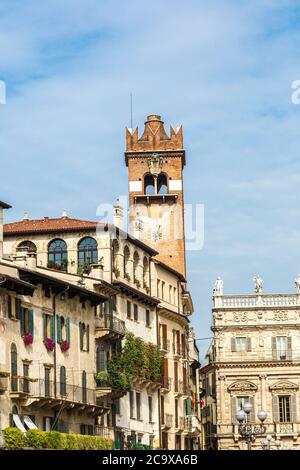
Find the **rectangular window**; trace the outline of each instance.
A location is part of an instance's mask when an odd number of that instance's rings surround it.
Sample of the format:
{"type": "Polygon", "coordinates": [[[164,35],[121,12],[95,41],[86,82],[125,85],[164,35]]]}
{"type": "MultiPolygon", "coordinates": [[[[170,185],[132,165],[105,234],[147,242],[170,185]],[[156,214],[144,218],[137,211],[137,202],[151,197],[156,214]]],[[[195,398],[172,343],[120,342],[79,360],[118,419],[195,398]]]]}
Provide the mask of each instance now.
{"type": "Polygon", "coordinates": [[[134,304],[133,308],[134,312],[133,310],[134,321],[138,321],[138,306],[135,304],[134,304]]]}
{"type": "Polygon", "coordinates": [[[130,418],[134,418],[134,392],[132,391],[129,392],[130,409],[130,418]]]}
{"type": "Polygon", "coordinates": [[[236,409],[237,411],[243,409],[243,407],[245,404],[250,402],[250,398],[247,396],[244,396],[240,397],[236,397],[236,409]]]}
{"type": "Polygon", "coordinates": [[[136,393],[136,416],[137,420],[140,420],[141,418],[141,394],[137,392],[136,393]]]}
{"type": "Polygon", "coordinates": [[[278,397],[279,409],[279,418],[281,423],[287,423],[291,422],[291,397],[289,396],[280,396],[278,397]]]}
{"type": "Polygon", "coordinates": [[[161,282],[158,278],[157,283],[157,297],[160,298],[161,298],[161,282]]]}
{"type": "Polygon", "coordinates": [[[153,405],[152,396],[148,396],[148,402],[149,418],[149,423],[152,423],[153,415],[152,417],[153,411],[153,405]]]}
{"type": "Polygon", "coordinates": [[[178,303],[177,288],[174,287],[173,289],[174,293],[174,303],[177,307],[178,303]]]}
{"type": "Polygon", "coordinates": [[[131,305],[130,301],[127,301],[127,318],[130,319],[131,319],[131,305]]]}
{"type": "Polygon", "coordinates": [[[236,337],[236,351],[247,351],[247,338],[245,337],[236,337]]]}
{"type": "Polygon", "coordinates": [[[173,304],[171,303],[173,303],[173,298],[172,293],[173,295],[173,289],[171,285],[169,285],[169,303],[173,304]]]}
{"type": "Polygon", "coordinates": [[[150,327],[150,310],[148,309],[146,309],[146,326],[149,327],[150,327]]]}
{"type": "Polygon", "coordinates": [[[287,339],[289,339],[285,336],[277,336],[276,339],[276,343],[277,359],[280,360],[286,360],[287,358],[287,349],[288,343],[287,339]]]}
{"type": "Polygon", "coordinates": [[[178,428],[179,426],[178,411],[178,401],[179,400],[175,399],[175,428],[178,428]]]}
{"type": "Polygon", "coordinates": [[[161,423],[164,424],[165,424],[165,420],[164,407],[164,396],[161,396],[161,423]]]}
{"type": "Polygon", "coordinates": [[[161,297],[164,301],[165,299],[165,283],[166,282],[162,281],[162,293],[161,297]]]}

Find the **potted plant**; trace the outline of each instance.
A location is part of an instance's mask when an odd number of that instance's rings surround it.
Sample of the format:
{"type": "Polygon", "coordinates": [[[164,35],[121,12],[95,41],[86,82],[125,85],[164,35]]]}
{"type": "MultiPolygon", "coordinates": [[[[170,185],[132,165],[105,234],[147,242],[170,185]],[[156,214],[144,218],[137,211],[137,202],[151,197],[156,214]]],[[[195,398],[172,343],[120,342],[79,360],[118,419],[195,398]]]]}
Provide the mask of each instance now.
{"type": "Polygon", "coordinates": [[[141,287],[141,284],[139,280],[135,278],[134,281],[134,282],[138,289],[141,287]]]}
{"type": "Polygon", "coordinates": [[[23,339],[25,346],[31,345],[33,342],[33,337],[31,333],[25,333],[25,336],[24,334],[23,339]]]}
{"type": "Polygon", "coordinates": [[[117,267],[113,267],[113,272],[116,278],[118,279],[120,276],[120,271],[117,267]]]}
{"type": "Polygon", "coordinates": [[[5,378],[10,376],[10,373],[6,371],[0,371],[0,378],[5,378]]]}
{"type": "Polygon", "coordinates": [[[67,340],[63,340],[60,345],[62,353],[63,352],[69,351],[68,350],[70,347],[70,345],[68,341],[67,340]]]}
{"type": "Polygon", "coordinates": [[[46,338],[44,342],[45,346],[48,351],[53,351],[54,349],[54,341],[50,338],[46,338]]]}
{"type": "Polygon", "coordinates": [[[124,277],[129,283],[131,280],[130,275],[127,273],[126,274],[125,272],[124,277]]]}
{"type": "Polygon", "coordinates": [[[107,371],[102,371],[95,374],[95,378],[96,380],[97,386],[107,386],[108,384],[108,382],[109,376],[107,371]]]}
{"type": "Polygon", "coordinates": [[[64,257],[61,261],[61,269],[66,271],[67,270],[68,260],[65,258],[64,257]]]}

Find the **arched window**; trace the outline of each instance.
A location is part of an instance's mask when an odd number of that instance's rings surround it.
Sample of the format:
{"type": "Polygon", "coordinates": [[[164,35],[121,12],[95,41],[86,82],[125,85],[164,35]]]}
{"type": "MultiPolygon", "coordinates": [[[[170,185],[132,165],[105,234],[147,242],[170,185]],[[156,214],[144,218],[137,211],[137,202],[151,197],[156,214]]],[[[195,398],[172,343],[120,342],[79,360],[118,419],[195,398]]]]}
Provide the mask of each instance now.
{"type": "Polygon", "coordinates": [[[65,396],[67,395],[66,384],[66,370],[65,366],[61,366],[60,369],[60,394],[61,396],[65,396]]]}
{"type": "Polygon", "coordinates": [[[28,240],[27,240],[20,243],[17,248],[20,249],[24,248],[26,250],[29,252],[34,253],[36,253],[37,249],[36,245],[32,242],[28,240]]]}
{"type": "Polygon", "coordinates": [[[147,195],[151,195],[155,194],[155,189],[154,176],[150,174],[146,174],[144,178],[144,193],[147,195]]]}
{"type": "Polygon", "coordinates": [[[18,377],[17,379],[18,374],[18,370],[17,353],[17,349],[15,343],[12,343],[11,346],[11,390],[14,392],[18,391],[18,377]]]}
{"type": "Polygon", "coordinates": [[[168,194],[167,178],[165,174],[164,173],[160,173],[158,176],[157,183],[157,188],[158,194],[163,195],[168,194]]]}
{"type": "Polygon", "coordinates": [[[50,268],[62,270],[67,270],[68,258],[67,250],[67,246],[65,241],[60,239],[56,239],[56,240],[51,241],[48,246],[48,267],[50,268]]]}
{"type": "Polygon", "coordinates": [[[86,371],[83,371],[82,374],[82,401],[83,403],[87,403],[87,378],[86,371]]]}
{"type": "Polygon", "coordinates": [[[127,245],[124,248],[124,256],[123,260],[124,266],[123,265],[124,271],[124,277],[130,280],[129,267],[130,251],[127,245]]]}
{"type": "Polygon", "coordinates": [[[97,264],[98,262],[98,247],[97,242],[94,238],[90,237],[86,237],[79,241],[78,246],[78,267],[86,267],[90,265],[91,264],[97,264]]]}
{"type": "Polygon", "coordinates": [[[147,257],[144,257],[143,264],[143,287],[145,288],[149,288],[149,263],[147,257]]]}
{"type": "Polygon", "coordinates": [[[138,272],[139,258],[140,260],[138,252],[135,251],[134,254],[133,271],[133,275],[134,281],[136,284],[138,280],[139,281],[138,277],[138,272]]]}

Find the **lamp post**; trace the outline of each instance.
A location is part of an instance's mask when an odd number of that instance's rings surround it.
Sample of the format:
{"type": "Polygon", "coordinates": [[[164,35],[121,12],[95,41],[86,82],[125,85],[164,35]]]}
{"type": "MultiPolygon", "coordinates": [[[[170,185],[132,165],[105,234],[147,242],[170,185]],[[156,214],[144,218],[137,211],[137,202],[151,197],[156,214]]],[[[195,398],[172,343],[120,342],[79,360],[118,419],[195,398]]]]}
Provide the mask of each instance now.
{"type": "Polygon", "coordinates": [[[275,443],[274,444],[277,449],[278,450],[282,450],[282,447],[281,442],[279,438],[274,440],[274,442],[272,442],[272,437],[269,433],[264,440],[261,442],[263,450],[271,450],[271,444],[275,443]]]}
{"type": "Polygon", "coordinates": [[[250,412],[252,411],[252,407],[251,403],[245,403],[242,409],[238,410],[236,414],[236,418],[239,423],[238,429],[240,434],[245,440],[247,444],[248,450],[251,450],[252,443],[255,442],[256,436],[265,434],[266,430],[266,426],[263,424],[267,416],[267,411],[261,410],[256,414],[261,423],[260,424],[250,423],[249,418],[250,412]]]}

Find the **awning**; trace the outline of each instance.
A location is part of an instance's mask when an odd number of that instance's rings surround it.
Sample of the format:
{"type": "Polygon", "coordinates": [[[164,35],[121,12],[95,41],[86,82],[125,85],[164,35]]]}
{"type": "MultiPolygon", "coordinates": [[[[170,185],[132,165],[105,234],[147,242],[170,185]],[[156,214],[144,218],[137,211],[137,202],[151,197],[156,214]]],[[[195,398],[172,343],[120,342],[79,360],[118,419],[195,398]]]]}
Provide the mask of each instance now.
{"type": "Polygon", "coordinates": [[[34,422],[32,421],[30,417],[25,415],[23,419],[24,419],[24,422],[29,429],[38,429],[34,422]]]}
{"type": "Polygon", "coordinates": [[[11,415],[13,416],[13,420],[18,429],[23,432],[26,433],[26,430],[19,416],[20,415],[15,414],[11,415]]]}

